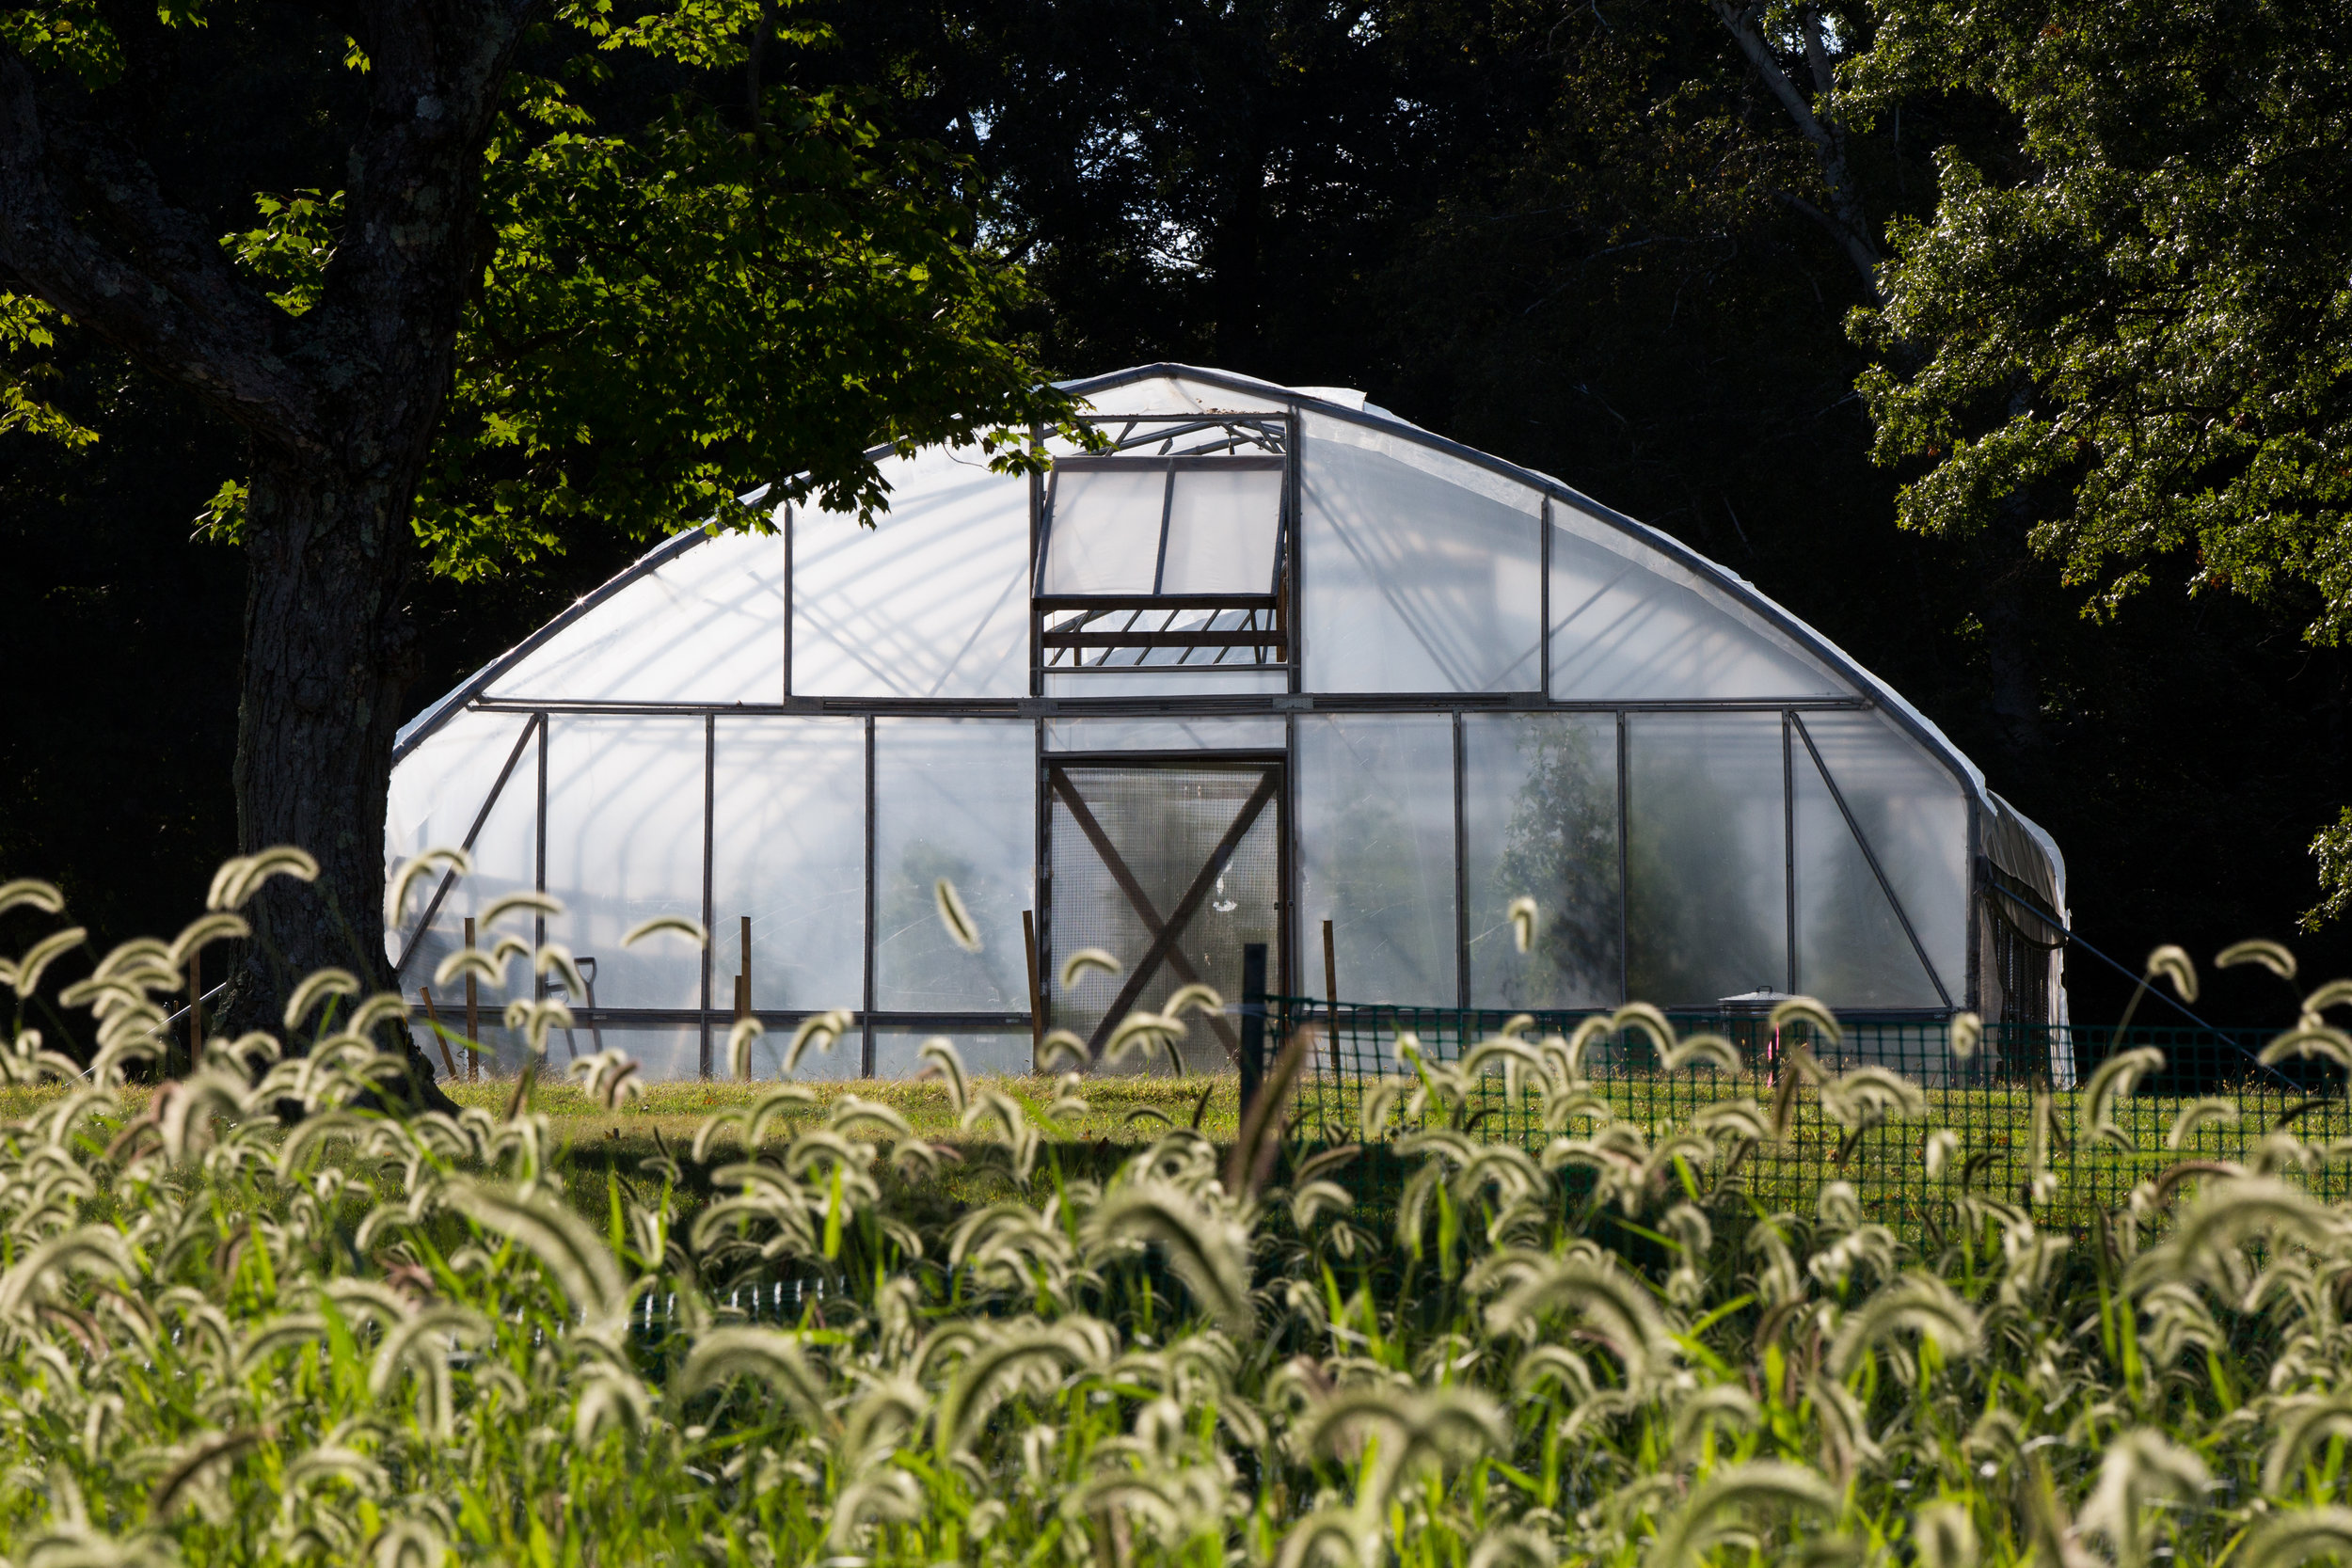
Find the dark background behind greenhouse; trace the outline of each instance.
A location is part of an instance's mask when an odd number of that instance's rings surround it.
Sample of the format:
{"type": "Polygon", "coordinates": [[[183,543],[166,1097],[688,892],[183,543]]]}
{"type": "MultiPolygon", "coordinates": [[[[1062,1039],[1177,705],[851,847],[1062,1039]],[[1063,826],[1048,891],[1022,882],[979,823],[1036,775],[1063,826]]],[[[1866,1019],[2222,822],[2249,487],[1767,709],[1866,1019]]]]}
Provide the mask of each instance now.
{"type": "MultiPolygon", "coordinates": [[[[1894,529],[1896,473],[1872,467],[1844,316],[1860,299],[1854,274],[1815,225],[1772,193],[1807,153],[1704,8],[1667,1],[1483,8],[1400,4],[1365,13],[1275,4],[1111,3],[1076,7],[975,3],[844,9],[840,47],[799,61],[804,80],[848,80],[873,92],[902,125],[973,153],[998,183],[993,236],[1030,265],[1041,293],[1030,324],[1056,370],[1074,375],[1158,358],[1207,362],[1292,384],[1354,386],[1419,424],[1562,478],[1748,576],[1915,703],[2065,849],[2081,934],[2129,963],[2169,940],[2203,958],[2241,936],[2284,936],[2317,895],[2303,844],[2344,801],[2348,657],[2302,644],[2303,606],[2183,595],[2184,562],[2102,626],[2025,546],[2025,518],[1969,541],[1925,541],[1894,529]]],[[[0,650],[12,675],[0,805],[0,873],[56,875],[102,941],[178,925],[235,838],[229,782],[244,596],[240,555],[188,540],[198,507],[243,461],[234,436],[102,350],[70,340],[60,397],[107,433],[100,446],[72,452],[18,433],[0,436],[0,544],[10,565],[0,650]]],[[[580,536],[563,557],[487,584],[426,583],[418,597],[413,705],[430,699],[639,551],[638,542],[580,536]]],[[[246,92],[231,69],[188,85],[169,111],[190,127],[186,162],[166,180],[205,194],[332,183],[304,133],[306,107],[246,92]]],[[[2002,128],[1954,121],[1924,102],[1857,150],[1873,212],[1920,211],[1933,192],[1928,158],[1947,141],[1995,151],[2002,128]]],[[[2289,997],[2272,978],[2217,977],[2201,1013],[2219,1022],[2283,1022],[2289,997]]],[[[2122,984],[2078,957],[2069,975],[2077,1018],[2113,1017],[2122,984]]],[[[2295,942],[2313,977],[2352,971],[2352,942],[2340,928],[2295,942]]]]}

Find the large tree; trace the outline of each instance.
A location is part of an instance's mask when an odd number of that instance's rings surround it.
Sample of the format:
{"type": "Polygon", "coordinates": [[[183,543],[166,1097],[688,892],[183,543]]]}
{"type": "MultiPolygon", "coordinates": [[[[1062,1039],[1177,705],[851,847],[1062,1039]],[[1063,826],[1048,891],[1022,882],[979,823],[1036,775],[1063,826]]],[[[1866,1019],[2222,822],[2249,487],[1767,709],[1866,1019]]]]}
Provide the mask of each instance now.
{"type": "MultiPolygon", "coordinates": [[[[1883,308],[1859,325],[1880,359],[1861,384],[1878,425],[1878,454],[1912,469],[1897,501],[1905,527],[1961,536],[2019,521],[2098,612],[2109,612],[2161,575],[2201,593],[2232,593],[2296,615],[2312,644],[2343,646],[2352,631],[2352,11],[2321,0],[1883,0],[1872,47],[1847,70],[1848,114],[1884,121],[1906,102],[1980,103],[1979,133],[1942,148],[1933,214],[1893,226],[1883,308]]],[[[2316,842],[2327,900],[2306,924],[2352,905],[2352,812],[2316,842]]]]}
{"type": "Polygon", "coordinates": [[[197,12],[61,2],[0,16],[0,338],[12,352],[0,424],[85,435],[40,398],[39,357],[58,332],[88,334],[242,431],[248,469],[215,497],[209,521],[248,556],[245,663],[234,774],[242,845],[301,844],[323,866],[315,885],[275,879],[253,910],[257,934],[240,968],[241,1005],[257,1008],[315,965],[382,966],[381,848],[391,739],[417,650],[405,605],[420,572],[474,573],[561,546],[566,531],[599,523],[643,534],[704,519],[758,527],[736,493],[762,481],[844,509],[887,503],[868,447],[980,438],[1003,464],[1025,460],[1000,435],[1065,407],[999,324],[1020,296],[1019,277],[979,246],[966,174],[935,148],[885,136],[850,98],[771,77],[778,58],[816,41],[771,5],[687,0],[617,18],[608,6],[524,0],[389,0],[288,9],[250,0],[197,12]],[[237,137],[189,118],[226,72],[256,104],[237,137]]]}

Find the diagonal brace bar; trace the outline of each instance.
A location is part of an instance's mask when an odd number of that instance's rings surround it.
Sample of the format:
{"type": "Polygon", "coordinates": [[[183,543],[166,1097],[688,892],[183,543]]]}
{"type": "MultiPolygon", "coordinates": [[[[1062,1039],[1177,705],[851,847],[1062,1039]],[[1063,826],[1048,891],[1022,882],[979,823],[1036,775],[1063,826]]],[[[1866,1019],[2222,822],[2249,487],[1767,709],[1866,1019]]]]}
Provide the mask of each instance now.
{"type": "MultiPolygon", "coordinates": [[[[1167,961],[1186,983],[1197,983],[1199,976],[1176,943],[1239,844],[1275,794],[1278,774],[1269,768],[1247,800],[1165,924],[1062,768],[1053,768],[1053,784],[1152,935],[1152,943],[1132,971],[1089,1041],[1089,1057],[1098,1054],[1109,1032],[1133,1006],[1161,962],[1167,961]]],[[[1239,1043],[1223,1017],[1211,1017],[1210,1023],[1230,1055],[1238,1060],[1239,1043]]]]}
{"type": "Polygon", "coordinates": [[[1954,1006],[1950,995],[1915,929],[1902,902],[1882,866],[1873,848],[1822,758],[1802,718],[1792,712],[1788,716],[1796,735],[1802,739],[1821,778],[1900,925],[1905,935],[1947,1009],[1954,1006]]]}
{"type": "MultiPolygon", "coordinates": [[[[526,724],[460,846],[469,853],[529,741],[545,722],[545,714],[537,714],[526,724]]],[[[394,981],[397,986],[425,932],[429,930],[444,900],[456,879],[457,872],[453,868],[442,878],[415,929],[405,943],[394,970],[394,981]]]]}

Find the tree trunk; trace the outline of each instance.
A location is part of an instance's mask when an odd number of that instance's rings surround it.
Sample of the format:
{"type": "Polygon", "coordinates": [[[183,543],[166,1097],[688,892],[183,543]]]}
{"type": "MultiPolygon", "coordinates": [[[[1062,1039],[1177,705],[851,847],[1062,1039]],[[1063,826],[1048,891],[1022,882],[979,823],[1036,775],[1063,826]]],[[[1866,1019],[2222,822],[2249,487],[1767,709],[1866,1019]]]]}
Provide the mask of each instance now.
{"type": "MultiPolygon", "coordinates": [[[[364,892],[381,886],[390,755],[401,697],[415,667],[413,637],[402,605],[414,552],[407,515],[425,443],[376,426],[390,441],[339,462],[257,451],[246,523],[249,563],[245,660],[234,778],[243,851],[289,843],[309,850],[321,864],[316,883],[272,878],[246,911],[254,926],[224,1017],[244,1027],[271,1027],[294,982],[321,966],[349,968],[372,990],[391,987],[381,903],[364,892]]],[[[413,1100],[448,1106],[412,1038],[408,1046],[413,1100]]]]}

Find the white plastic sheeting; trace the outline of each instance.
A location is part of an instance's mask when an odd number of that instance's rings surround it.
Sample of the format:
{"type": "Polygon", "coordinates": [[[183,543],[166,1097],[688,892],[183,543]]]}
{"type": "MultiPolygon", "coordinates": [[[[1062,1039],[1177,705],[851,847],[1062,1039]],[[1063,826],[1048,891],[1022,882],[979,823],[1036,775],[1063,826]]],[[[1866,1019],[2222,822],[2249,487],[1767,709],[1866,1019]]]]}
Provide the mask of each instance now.
{"type": "Polygon", "coordinates": [[[1027,1010],[1027,981],[1021,912],[1033,902],[1036,828],[1035,727],[1029,722],[980,720],[887,719],[877,721],[874,788],[875,882],[875,1001],[880,1010],[1027,1010]],[[950,940],[936,911],[936,884],[942,878],[953,884],[977,929],[981,950],[967,952],[950,940]]]}
{"type": "Polygon", "coordinates": [[[785,547],[780,536],[727,533],[689,545],[650,572],[624,585],[516,661],[490,683],[488,696],[536,701],[692,702],[712,704],[777,702],[784,691],[785,547]]]}
{"type": "MultiPolygon", "coordinates": [[[[454,715],[392,777],[387,825],[388,868],[427,847],[462,846],[506,762],[533,722],[528,715],[465,712],[454,715]]],[[[466,918],[478,916],[497,898],[535,886],[537,738],[530,736],[473,843],[473,875],[456,879],[442,897],[432,927],[419,939],[402,978],[405,993],[421,1004],[424,990],[433,990],[443,1026],[463,1035],[463,982],[435,989],[432,976],[441,960],[463,944],[466,918]]],[[[503,1029],[502,1013],[507,1002],[534,992],[527,965],[511,963],[505,987],[477,983],[483,1044],[493,1067],[519,1065],[521,1045],[503,1029]]],[[[396,958],[443,883],[438,876],[416,880],[388,936],[388,958],[396,958]]],[[[500,930],[529,935],[528,916],[510,916],[500,930]]],[[[494,946],[497,934],[477,928],[477,945],[494,946]]],[[[427,1042],[428,1056],[437,1060],[438,1049],[427,1042]]]]}
{"type": "Polygon", "coordinates": [[[1282,476],[1279,467],[1181,467],[1174,476],[1160,591],[1168,594],[1271,594],[1275,589],[1276,546],[1280,515],[1282,476]]]}
{"type": "Polygon", "coordinates": [[[1967,801],[1949,773],[1906,744],[1875,714],[1816,712],[1802,716],[1802,723],[1878,863],[1877,874],[1799,736],[1793,757],[1799,989],[1855,1007],[1931,1008],[1959,1005],[1965,995],[1967,881],[1967,801]],[[1879,881],[1880,873],[1894,892],[1944,990],[1939,991],[1879,881]]]}
{"type": "Polygon", "coordinates": [[[1452,723],[1443,715],[1351,715],[1304,718],[1297,722],[1298,837],[1305,932],[1319,932],[1321,921],[1332,920],[1339,988],[1345,1000],[1451,1006],[1456,996],[1455,875],[1452,723]]]}
{"type": "Polygon", "coordinates": [[[715,726],[713,898],[715,1000],[730,1006],[741,962],[741,918],[751,917],[752,1003],[757,1010],[855,1009],[862,1006],[866,927],[864,908],[866,726],[859,719],[721,717],[715,726]]]}
{"type": "Polygon", "coordinates": [[[1539,494],[1397,435],[1327,419],[1309,418],[1301,469],[1305,673],[1308,690],[1339,692],[1476,692],[1533,689],[1539,684],[1539,494]]]}
{"type": "Polygon", "coordinates": [[[1779,714],[1721,713],[1692,715],[1643,712],[1629,715],[1627,903],[1629,989],[1632,997],[1665,1006],[1711,1006],[1727,995],[1785,989],[1787,980],[1786,853],[1781,721],[1779,714]]]}
{"type": "Polygon", "coordinates": [[[1048,752],[1185,751],[1209,750],[1280,752],[1288,739],[1286,723],[1279,717],[1248,716],[1244,717],[1050,719],[1045,721],[1044,743],[1048,752]]]}
{"type": "MultiPolygon", "coordinates": [[[[966,449],[882,461],[895,503],[874,529],[804,506],[789,514],[789,534],[675,542],[411,723],[388,803],[387,863],[463,838],[540,702],[546,718],[545,886],[569,907],[547,933],[596,963],[596,1005],[661,1014],[595,1026],[666,1077],[701,1069],[705,955],[674,937],[622,950],[619,934],[649,914],[712,915],[710,1044],[722,1045],[748,915],[755,1006],[795,1013],[871,1001],[876,1070],[912,1071],[922,1038],[946,1033],[977,1066],[1025,1069],[1030,1049],[1021,911],[1038,909],[1039,753],[1290,750],[1290,966],[1301,989],[1320,990],[1320,921],[1332,919],[1343,997],[1516,1009],[1608,1006],[1629,994],[1677,1007],[1792,984],[1848,1009],[1994,1005],[1969,961],[1972,812],[1992,859],[2065,913],[2056,846],[1982,792],[1981,775],[1902,700],[1745,584],[1543,477],[1451,447],[1349,395],[1335,408],[1217,372],[1155,369],[1089,391],[1098,413],[1295,414],[1298,675],[1170,663],[1042,675],[1060,711],[907,715],[896,703],[1030,697],[1031,487],[966,449]],[[933,888],[951,879],[981,931],[981,952],[964,953],[940,928],[933,888]],[[1518,954],[1506,911],[1522,893],[1539,906],[1534,952],[1518,954]],[[1801,737],[1783,752],[1789,705],[1846,800],[1842,812],[1801,737]],[[1375,711],[1388,696],[1446,697],[1459,711],[1375,711]],[[594,704],[680,708],[654,715],[565,711],[594,704]],[[1088,700],[1129,702],[1126,713],[1083,712],[1088,700]],[[1544,699],[1617,711],[1531,710],[1544,699]]],[[[1062,469],[1043,592],[1260,593],[1270,587],[1279,469],[1140,464],[1126,473],[1092,462],[1062,469]]],[[[402,976],[412,997],[490,900],[539,879],[541,738],[531,736],[474,846],[477,873],[451,893],[402,976]]],[[[533,986],[520,963],[481,1006],[495,1069],[521,1061],[499,1014],[533,986]]],[[[862,1032],[802,1064],[803,1076],[847,1076],[860,1068],[862,1032]]],[[[401,953],[437,883],[416,888],[388,939],[401,953]]],[[[557,1054],[590,1048],[586,1024],[561,1038],[557,1054]]],[[[463,995],[437,996],[445,1023],[458,1024],[463,995]]]]}
{"type": "Polygon", "coordinates": [[[1056,473],[1052,483],[1050,535],[1041,592],[1049,594],[1147,594],[1152,593],[1158,566],[1168,472],[1163,467],[1140,465],[1131,467],[1104,467],[1056,473]]]}
{"type": "Polygon", "coordinates": [[[1515,1010],[1610,1006],[1619,1001],[1622,982],[1619,900],[1617,726],[1613,714],[1474,715],[1463,719],[1467,928],[1473,1006],[1515,1010]],[[1529,951],[1520,953],[1509,909],[1522,895],[1537,904],[1536,927],[1529,951]]]}
{"type": "Polygon", "coordinates": [[[1550,565],[1551,695],[1562,700],[1613,701],[1779,699],[1851,695],[1852,689],[1753,613],[1728,601],[1719,588],[1643,543],[1563,504],[1554,506],[1550,565]]]}
{"type": "Polygon", "coordinates": [[[659,933],[625,948],[621,940],[635,925],[661,915],[701,923],[705,800],[705,725],[693,719],[586,718],[558,715],[548,721],[547,890],[565,910],[547,923],[548,937],[596,961],[598,1006],[683,1009],[702,1005],[702,949],[677,934],[659,933]]]}
{"type": "Polygon", "coordinates": [[[792,689],[796,695],[936,698],[1015,697],[1027,694],[1030,523],[1027,480],[992,474],[976,450],[929,449],[911,459],[886,461],[882,467],[895,493],[891,508],[867,530],[854,516],[799,507],[793,516],[792,689]]]}

